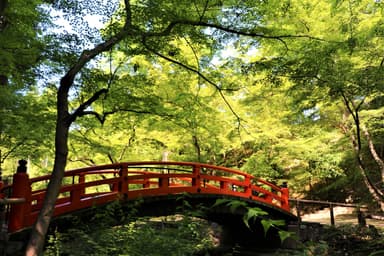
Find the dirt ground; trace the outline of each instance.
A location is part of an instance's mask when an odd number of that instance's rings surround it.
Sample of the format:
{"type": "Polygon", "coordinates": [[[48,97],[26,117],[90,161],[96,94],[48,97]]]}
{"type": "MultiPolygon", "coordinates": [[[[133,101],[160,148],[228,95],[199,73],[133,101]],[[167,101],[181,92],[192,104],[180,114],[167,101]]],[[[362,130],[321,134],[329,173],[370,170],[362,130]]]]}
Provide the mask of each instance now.
{"type": "MultiPolygon", "coordinates": [[[[357,215],[353,208],[344,207],[340,207],[338,206],[334,208],[335,225],[350,224],[358,224],[357,215]]],[[[313,213],[302,215],[302,221],[311,222],[318,222],[322,224],[331,225],[330,212],[329,208],[325,208],[325,209],[317,211],[313,213]]],[[[384,230],[384,220],[379,220],[370,218],[366,218],[367,225],[372,225],[379,229],[384,230]]]]}

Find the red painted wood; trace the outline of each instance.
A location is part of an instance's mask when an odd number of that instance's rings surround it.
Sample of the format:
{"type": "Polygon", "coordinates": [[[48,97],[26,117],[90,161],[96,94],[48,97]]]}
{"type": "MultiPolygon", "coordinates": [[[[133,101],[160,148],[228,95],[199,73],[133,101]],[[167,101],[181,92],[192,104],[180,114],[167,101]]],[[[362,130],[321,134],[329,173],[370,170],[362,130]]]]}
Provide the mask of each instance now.
{"type": "Polygon", "coordinates": [[[25,218],[30,214],[31,208],[31,189],[29,185],[29,179],[28,174],[24,173],[16,173],[13,177],[13,182],[18,184],[18,186],[14,186],[12,190],[12,198],[25,198],[26,202],[22,204],[12,205],[10,212],[10,218],[8,222],[8,230],[11,231],[18,230],[24,228],[27,223],[25,223],[25,218]]]}
{"type": "MultiPolygon", "coordinates": [[[[60,216],[81,209],[104,204],[121,199],[135,199],[140,197],[169,195],[170,194],[193,193],[236,196],[257,201],[271,205],[289,213],[288,188],[281,188],[273,184],[237,170],[207,164],[187,162],[161,162],[152,161],[148,162],[130,162],[88,167],[74,170],[66,171],[58,200],[55,207],[54,216],[60,216]]],[[[9,233],[31,226],[34,222],[42,205],[50,175],[46,175],[30,179],[23,177],[20,182],[18,178],[14,179],[13,190],[17,192],[12,197],[23,197],[27,199],[25,204],[18,205],[20,210],[17,214],[11,214],[9,220],[9,233]]],[[[16,205],[11,207],[13,213],[17,210],[16,205]]]]}

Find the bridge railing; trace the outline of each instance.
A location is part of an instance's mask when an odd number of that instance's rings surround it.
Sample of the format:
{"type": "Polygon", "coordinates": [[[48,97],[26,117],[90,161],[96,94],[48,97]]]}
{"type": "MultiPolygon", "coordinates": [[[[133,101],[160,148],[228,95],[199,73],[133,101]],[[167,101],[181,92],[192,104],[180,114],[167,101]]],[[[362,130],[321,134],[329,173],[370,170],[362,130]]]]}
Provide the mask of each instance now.
{"type": "MultiPolygon", "coordinates": [[[[187,162],[151,162],[130,162],[88,167],[64,172],[64,177],[53,215],[57,216],[85,208],[100,205],[117,200],[128,200],[151,196],[161,196],[181,193],[227,195],[239,197],[257,201],[276,207],[289,212],[288,189],[282,188],[243,172],[224,167],[220,167],[207,164],[187,162]]],[[[27,173],[23,172],[14,174],[14,182],[12,186],[12,197],[25,198],[25,203],[12,206],[8,226],[9,232],[13,232],[33,225],[41,208],[46,192],[47,184],[52,176],[48,175],[29,179],[27,173]]]]}

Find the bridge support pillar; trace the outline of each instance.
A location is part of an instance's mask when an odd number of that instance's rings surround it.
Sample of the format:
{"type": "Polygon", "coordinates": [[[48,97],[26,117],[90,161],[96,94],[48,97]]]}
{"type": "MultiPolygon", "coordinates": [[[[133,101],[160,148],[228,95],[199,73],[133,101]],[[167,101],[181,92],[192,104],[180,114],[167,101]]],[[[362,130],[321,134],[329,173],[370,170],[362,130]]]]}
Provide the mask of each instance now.
{"type": "Polygon", "coordinates": [[[15,173],[13,177],[12,194],[11,198],[25,198],[25,203],[21,204],[15,204],[11,206],[8,227],[8,231],[11,232],[24,228],[24,220],[27,218],[31,211],[31,189],[28,175],[26,166],[27,162],[26,160],[20,160],[19,163],[16,174],[15,173]]]}

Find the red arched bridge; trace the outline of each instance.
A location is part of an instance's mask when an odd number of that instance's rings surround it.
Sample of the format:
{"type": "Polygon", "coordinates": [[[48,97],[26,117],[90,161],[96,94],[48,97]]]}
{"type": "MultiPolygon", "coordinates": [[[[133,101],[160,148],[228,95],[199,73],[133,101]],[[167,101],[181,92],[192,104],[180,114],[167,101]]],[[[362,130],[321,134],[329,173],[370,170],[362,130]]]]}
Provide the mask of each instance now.
{"type": "MultiPolygon", "coordinates": [[[[280,187],[246,173],[228,168],[201,163],[183,162],[161,162],[149,161],[147,162],[130,162],[96,166],[66,171],[55,207],[53,216],[60,216],[83,209],[104,205],[110,202],[118,200],[132,200],[140,198],[152,198],[187,193],[192,195],[223,196],[247,200],[263,206],[268,211],[278,211],[289,220],[293,218],[290,212],[288,187],[280,187]]],[[[8,227],[8,232],[12,233],[32,226],[36,220],[38,213],[41,208],[46,192],[46,188],[51,176],[47,175],[30,179],[24,169],[19,167],[18,171],[14,176],[12,185],[3,187],[2,192],[11,189],[10,197],[4,199],[10,201],[20,199],[23,203],[12,204],[7,217],[8,227]]]]}

